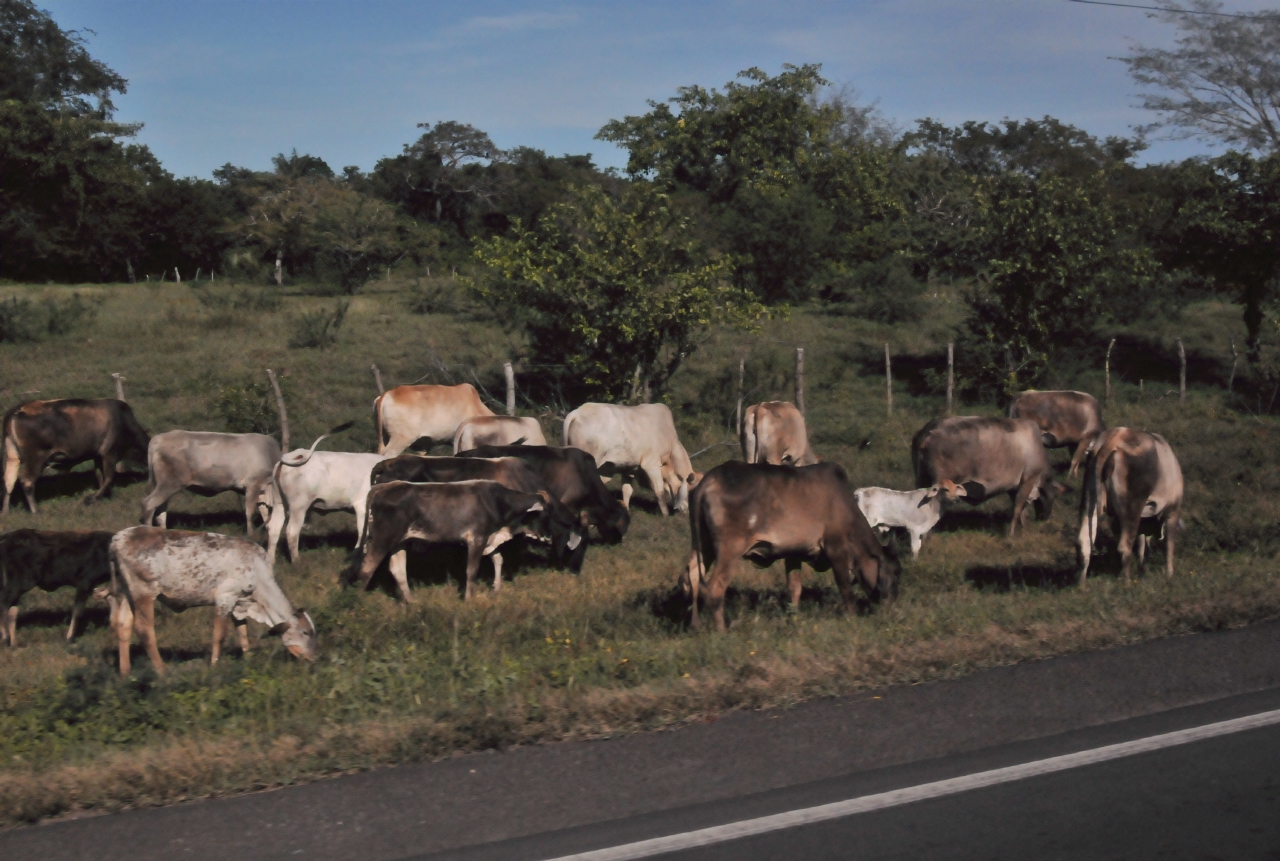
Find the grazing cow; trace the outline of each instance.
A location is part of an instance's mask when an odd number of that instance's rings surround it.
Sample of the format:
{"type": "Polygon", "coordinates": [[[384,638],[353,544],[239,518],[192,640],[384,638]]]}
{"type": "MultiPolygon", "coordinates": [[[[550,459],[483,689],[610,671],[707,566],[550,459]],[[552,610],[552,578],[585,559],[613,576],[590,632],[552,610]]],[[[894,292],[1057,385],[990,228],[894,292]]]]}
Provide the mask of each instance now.
{"type": "MultiPolygon", "coordinates": [[[[561,510],[555,516],[567,522],[574,518],[566,506],[552,493],[536,470],[522,459],[516,457],[484,458],[438,457],[403,454],[398,457],[381,462],[372,469],[370,480],[374,486],[395,481],[423,483],[442,483],[475,480],[493,480],[512,490],[534,494],[544,491],[548,493],[547,505],[561,510]]],[[[576,573],[580,572],[586,549],[586,541],[581,541],[565,562],[565,566],[576,573]]],[[[495,570],[500,570],[502,563],[500,553],[494,552],[495,570]]],[[[584,538],[587,527],[584,523],[581,528],[584,538]]]]}
{"type": "Polygon", "coordinates": [[[0,639],[7,639],[10,646],[16,646],[17,604],[23,594],[37,587],[49,593],[67,585],[75,588],[75,597],[66,639],[74,638],[77,620],[94,588],[110,579],[108,547],[113,536],[112,532],[90,531],[53,532],[30,529],[19,529],[0,536],[0,639]]]}
{"type": "Polygon", "coordinates": [[[588,403],[569,413],[564,422],[563,445],[578,448],[593,456],[601,475],[623,475],[623,505],[628,507],[632,492],[631,479],[640,471],[646,476],[664,516],[669,515],[668,495],[676,511],[687,511],[689,490],[701,478],[692,468],[689,456],[678,439],[670,409],[665,404],[648,404],[629,406],[588,403]]]}
{"type": "Polygon", "coordinates": [[[276,504],[272,508],[268,525],[267,555],[273,561],[280,536],[284,531],[290,561],[296,561],[299,554],[299,541],[308,511],[313,507],[323,511],[349,510],[354,512],[356,520],[356,548],[360,544],[364,529],[366,500],[371,484],[371,471],[386,459],[385,454],[315,451],[313,446],[312,451],[298,449],[281,458],[275,469],[276,504]]]}
{"type": "Polygon", "coordinates": [[[200,606],[215,606],[211,662],[217,664],[230,621],[235,624],[242,650],[248,652],[247,619],[252,619],[281,632],[284,645],[297,657],[314,661],[318,645],[314,624],[303,609],[295,609],[277,583],[263,548],[244,539],[212,533],[187,532],[146,526],[135,526],[116,533],[109,546],[111,573],[110,599],[113,626],[117,632],[120,674],[125,677],[130,669],[129,647],[135,628],[158,674],[166,670],[156,643],[153,608],[157,600],[174,611],[200,606]]]}
{"type": "Polygon", "coordinates": [[[1179,526],[1184,484],[1180,465],[1167,441],[1160,435],[1122,427],[1104,431],[1087,460],[1081,504],[1081,522],[1078,540],[1078,585],[1085,587],[1099,520],[1108,509],[1119,534],[1118,546],[1124,580],[1130,581],[1136,552],[1138,566],[1144,565],[1148,536],[1140,532],[1142,519],[1157,520],[1166,543],[1166,574],[1173,577],[1175,534],[1179,526]]]}
{"type": "Polygon", "coordinates": [[[1105,429],[1100,403],[1090,394],[1074,391],[1027,391],[1018,396],[1009,406],[1009,417],[1027,419],[1035,422],[1043,432],[1042,441],[1046,448],[1076,447],[1070,466],[1069,475],[1074,477],[1091,444],[1105,429]]]}
{"type": "Polygon", "coordinates": [[[603,540],[615,544],[624,537],[629,527],[629,512],[606,488],[592,456],[575,447],[515,446],[485,446],[469,451],[458,453],[460,457],[496,458],[515,457],[528,464],[538,473],[544,488],[571,510],[578,513],[584,530],[588,525],[595,525],[603,540]]]}
{"type": "Polygon", "coordinates": [[[797,609],[801,591],[800,565],[807,561],[816,571],[832,570],[847,610],[856,607],[850,579],[856,574],[872,601],[891,600],[896,594],[900,567],[893,551],[880,545],[855,501],[844,470],[836,464],[824,463],[803,467],[786,467],[729,461],[709,471],[690,496],[692,552],[681,582],[691,600],[692,625],[699,626],[698,599],[701,584],[705,583],[705,606],[712,613],[717,630],[725,630],[723,607],[725,593],[743,558],[763,567],[779,559],[785,560],[791,606],[797,609]]]}
{"type": "Polygon", "coordinates": [[[918,488],[929,488],[925,500],[940,494],[946,503],[961,498],[975,505],[999,493],[1008,493],[1014,505],[1008,536],[1013,538],[1019,525],[1025,522],[1026,504],[1033,501],[1043,519],[1050,517],[1055,495],[1065,489],[1055,481],[1038,426],[1031,420],[976,416],[935,419],[924,426],[912,440],[912,458],[918,488]]]}
{"type": "Polygon", "coordinates": [[[460,422],[475,416],[494,416],[493,412],[483,404],[474,386],[464,383],[454,386],[432,385],[412,385],[395,387],[379,395],[374,402],[374,420],[377,433],[377,452],[393,458],[421,437],[427,439],[427,448],[436,443],[452,440],[460,422]]]}
{"type": "Polygon", "coordinates": [[[537,418],[490,415],[472,417],[459,424],[453,438],[453,453],[457,454],[484,445],[517,445],[546,446],[547,442],[537,418]]]}
{"type": "Polygon", "coordinates": [[[741,444],[745,461],[750,464],[759,463],[801,466],[811,465],[821,461],[808,444],[805,418],[791,402],[772,401],[750,406],[746,410],[741,431],[741,444]]]}
{"type": "MultiPolygon", "coordinates": [[[[412,602],[407,579],[407,560],[403,544],[410,539],[434,543],[461,543],[467,547],[465,600],[472,597],[474,580],[483,556],[490,556],[513,537],[523,534],[549,542],[559,560],[576,549],[582,540],[575,521],[563,507],[549,506],[550,498],[545,492],[532,494],[512,490],[495,481],[475,480],[446,483],[416,483],[397,481],[373,486],[370,492],[364,540],[343,577],[349,583],[358,577],[365,589],[383,559],[391,555],[391,572],[406,603],[412,602]]],[[[495,593],[501,589],[501,562],[495,557],[495,593]]]]}
{"type": "Polygon", "coordinates": [[[275,505],[273,474],[281,455],[280,444],[272,436],[252,433],[240,434],[176,430],[156,435],[151,441],[147,453],[150,492],[142,502],[142,525],[167,526],[167,502],[183,488],[207,497],[231,490],[244,496],[247,533],[252,534],[254,509],[260,509],[264,522],[270,517],[267,509],[275,505]]]}
{"type": "Polygon", "coordinates": [[[916,560],[924,538],[939,521],[942,513],[942,496],[927,489],[922,489],[906,492],[877,487],[855,489],[854,496],[859,508],[872,528],[887,531],[891,528],[905,528],[909,534],[912,558],[916,560]]]}
{"type": "Polygon", "coordinates": [[[128,403],[113,399],[61,399],[31,401],[10,409],[3,418],[5,496],[0,507],[0,514],[8,513],[11,493],[20,481],[30,512],[36,512],[35,483],[48,463],[70,467],[92,458],[99,475],[99,488],[97,493],[85,499],[85,504],[110,496],[119,462],[131,455],[141,459],[147,451],[149,436],[136,419],[128,403]]]}

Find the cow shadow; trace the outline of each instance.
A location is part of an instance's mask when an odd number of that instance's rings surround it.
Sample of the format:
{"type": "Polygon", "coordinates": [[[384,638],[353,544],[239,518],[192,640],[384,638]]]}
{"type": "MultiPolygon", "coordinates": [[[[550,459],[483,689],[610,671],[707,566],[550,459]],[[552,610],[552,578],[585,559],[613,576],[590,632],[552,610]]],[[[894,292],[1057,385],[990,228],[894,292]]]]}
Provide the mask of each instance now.
{"type": "MultiPolygon", "coordinates": [[[[33,609],[21,611],[18,621],[19,628],[28,626],[45,627],[58,627],[64,630],[70,621],[71,609],[33,609]]],[[[77,637],[92,629],[109,627],[109,611],[107,607],[87,606],[80,614],[77,621],[77,637]]]]}
{"type": "Polygon", "coordinates": [[[1075,586],[1077,578],[1075,565],[1049,565],[1035,564],[1029,565],[1015,564],[1002,566],[998,565],[982,565],[969,567],[964,574],[964,579],[977,588],[999,592],[1007,592],[1016,587],[1044,588],[1060,590],[1075,586]]]}
{"type": "MultiPolygon", "coordinates": [[[[91,469],[77,469],[73,471],[59,471],[55,467],[53,471],[43,473],[36,483],[36,496],[37,504],[52,500],[79,496],[89,492],[96,492],[99,485],[95,471],[91,469]]],[[[127,472],[116,474],[113,490],[120,490],[146,480],[146,473],[127,472]]],[[[15,487],[12,502],[25,501],[20,489],[15,487]]]]}
{"type": "MultiPolygon", "coordinates": [[[[237,526],[243,531],[245,522],[243,510],[229,510],[197,513],[168,510],[166,521],[168,528],[195,531],[207,531],[217,527],[237,526]]],[[[265,538],[265,531],[255,515],[255,532],[252,537],[260,540],[265,538]]],[[[242,532],[238,537],[245,537],[242,532]]]]}
{"type": "MultiPolygon", "coordinates": [[[[411,590],[427,586],[443,586],[454,585],[460,598],[465,597],[467,551],[463,545],[450,543],[432,543],[412,541],[405,544],[408,551],[406,570],[407,579],[411,590]]],[[[518,540],[503,546],[503,581],[507,584],[532,569],[551,566],[537,548],[518,540]]],[[[400,596],[398,588],[390,572],[389,557],[379,565],[369,583],[369,590],[378,590],[397,600],[400,596]]],[[[492,587],[494,571],[490,557],[483,557],[476,575],[476,584],[492,587]]]]}
{"type": "MultiPolygon", "coordinates": [[[[755,589],[730,586],[725,593],[725,612],[727,625],[732,628],[734,620],[748,614],[760,614],[783,618],[791,613],[788,594],[785,589],[755,589]]],[[[666,622],[672,629],[687,630],[691,629],[691,611],[689,599],[677,585],[664,589],[644,590],[635,594],[627,603],[629,609],[647,610],[656,618],[666,622]]],[[[799,613],[804,614],[807,610],[820,609],[843,605],[837,590],[817,586],[803,586],[801,593],[799,613]]],[[[873,609],[872,603],[859,594],[856,602],[855,615],[864,616],[873,609]]],[[[709,622],[704,603],[699,606],[703,627],[708,626],[709,622]]]]}
{"type": "Polygon", "coordinates": [[[1011,512],[1008,506],[987,508],[972,507],[965,503],[960,503],[948,507],[940,520],[934,527],[933,532],[988,531],[1007,531],[1011,512]]]}

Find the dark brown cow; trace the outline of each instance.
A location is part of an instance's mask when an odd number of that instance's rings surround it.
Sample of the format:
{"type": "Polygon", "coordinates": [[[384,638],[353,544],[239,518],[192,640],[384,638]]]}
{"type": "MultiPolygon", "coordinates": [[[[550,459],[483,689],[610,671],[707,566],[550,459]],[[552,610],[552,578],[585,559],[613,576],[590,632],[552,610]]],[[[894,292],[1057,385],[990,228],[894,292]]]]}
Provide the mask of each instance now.
{"type": "Polygon", "coordinates": [[[1173,576],[1175,535],[1179,525],[1184,483],[1179,463],[1167,441],[1160,435],[1122,427],[1103,432],[1087,461],[1081,503],[1081,522],[1078,543],[1078,584],[1084,588],[1096,536],[1098,521],[1109,509],[1118,533],[1118,543],[1124,581],[1130,581],[1136,558],[1138,567],[1144,563],[1148,538],[1139,531],[1142,519],[1157,519],[1166,542],[1166,574],[1173,576]]]}
{"type": "MultiPolygon", "coordinates": [[[[373,486],[398,481],[425,483],[476,480],[496,481],[509,489],[532,494],[545,490],[548,494],[548,505],[562,510],[557,516],[563,520],[572,520],[573,516],[562,502],[551,493],[536,470],[523,460],[514,457],[488,458],[438,457],[403,454],[376,464],[371,470],[370,479],[373,486]]],[[[575,572],[581,571],[587,543],[583,540],[564,561],[566,567],[575,572]]],[[[581,532],[585,535],[587,525],[583,524],[581,532]]]]}
{"type": "Polygon", "coordinates": [[[99,491],[85,500],[86,504],[110,495],[118,462],[131,453],[144,463],[150,438],[137,421],[130,407],[123,401],[112,399],[62,399],[29,402],[10,409],[3,418],[3,433],[5,453],[5,493],[0,513],[8,513],[10,497],[16,484],[20,482],[30,510],[36,512],[35,483],[48,463],[70,466],[92,459],[99,473],[99,491]]]}
{"type": "Polygon", "coordinates": [[[0,536],[0,638],[7,638],[10,646],[16,646],[17,604],[23,594],[35,588],[50,592],[66,586],[75,587],[75,596],[70,623],[66,636],[69,641],[74,637],[77,620],[94,588],[108,581],[110,574],[108,550],[113,536],[112,532],[92,531],[51,532],[30,529],[19,529],[0,536]]]}
{"type": "Polygon", "coordinates": [[[629,527],[629,512],[606,488],[592,456],[584,451],[571,447],[513,445],[509,446],[485,446],[459,453],[458,457],[475,458],[489,458],[512,457],[519,458],[537,471],[545,488],[571,510],[580,514],[584,527],[589,523],[595,525],[604,541],[616,543],[624,537],[629,527]]]}
{"type": "Polygon", "coordinates": [[[940,493],[946,503],[961,497],[974,505],[1000,493],[1008,493],[1014,505],[1008,537],[1013,537],[1019,525],[1024,522],[1027,502],[1034,502],[1043,519],[1050,516],[1055,495],[1064,488],[1055,482],[1038,426],[1030,420],[980,416],[936,418],[918,432],[912,441],[912,458],[918,488],[930,488],[925,501],[940,493]]]}
{"type": "Polygon", "coordinates": [[[802,467],[752,465],[731,461],[709,471],[690,496],[690,518],[693,548],[687,569],[680,579],[691,600],[692,624],[699,625],[698,600],[700,584],[705,582],[705,606],[712,614],[717,630],[724,630],[724,595],[743,558],[764,567],[779,559],[785,560],[791,604],[798,607],[801,588],[800,569],[803,561],[820,571],[832,570],[847,610],[856,607],[851,578],[856,574],[872,601],[890,600],[896,595],[900,566],[894,553],[880,545],[856,503],[844,469],[830,462],[802,467]]]}
{"type": "MultiPolygon", "coordinates": [[[[397,481],[372,487],[369,493],[364,541],[342,578],[348,583],[358,579],[366,588],[381,562],[391,555],[391,571],[407,604],[411,599],[407,579],[407,562],[403,545],[411,539],[431,543],[465,544],[467,551],[465,599],[472,597],[474,580],[481,560],[518,535],[525,534],[550,542],[557,557],[576,549],[582,540],[577,523],[563,507],[551,507],[548,495],[516,492],[493,481],[476,480],[447,483],[414,483],[397,481]]],[[[500,570],[495,569],[495,591],[501,588],[500,570]]]]}
{"type": "Polygon", "coordinates": [[[1046,448],[1075,447],[1068,475],[1074,477],[1091,444],[1106,428],[1102,418],[1102,409],[1096,398],[1087,393],[1075,391],[1027,391],[1018,396],[1009,407],[1009,417],[1027,419],[1035,422],[1043,432],[1042,441],[1046,448]]]}

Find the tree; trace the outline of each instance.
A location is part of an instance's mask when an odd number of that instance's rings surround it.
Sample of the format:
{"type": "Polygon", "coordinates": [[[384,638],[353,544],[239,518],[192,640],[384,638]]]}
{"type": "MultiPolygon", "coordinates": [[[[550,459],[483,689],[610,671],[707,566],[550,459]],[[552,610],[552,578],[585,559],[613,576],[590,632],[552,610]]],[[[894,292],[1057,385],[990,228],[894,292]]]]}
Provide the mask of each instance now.
{"type": "Polygon", "coordinates": [[[576,188],[570,200],[552,205],[532,227],[513,225],[511,235],[479,242],[475,254],[489,271],[474,287],[483,298],[502,308],[528,333],[533,362],[565,367],[565,376],[582,396],[637,401],[651,391],[661,393],[684,359],[696,348],[699,334],[721,322],[750,328],[764,312],[764,308],[727,282],[733,262],[726,257],[712,258],[687,237],[689,221],[672,210],[669,197],[639,183],[615,197],[595,185],[576,188]]]}
{"type": "MultiPolygon", "coordinates": [[[[1244,18],[1210,14],[1179,14],[1174,11],[1157,16],[1182,31],[1175,50],[1137,47],[1130,57],[1121,58],[1138,84],[1158,89],[1142,95],[1142,105],[1160,116],[1143,131],[1167,130],[1174,138],[1200,137],[1263,152],[1280,150],[1280,13],[1266,12],[1244,18]]],[[[1222,9],[1218,0],[1191,0],[1190,4],[1168,3],[1170,9],[1212,13],[1222,9]]]]}
{"type": "Polygon", "coordinates": [[[29,0],[0,0],[0,102],[12,100],[64,115],[110,119],[114,109],[111,100],[111,93],[125,93],[126,80],[88,54],[83,37],[76,31],[62,30],[47,13],[40,10],[29,0]]]}

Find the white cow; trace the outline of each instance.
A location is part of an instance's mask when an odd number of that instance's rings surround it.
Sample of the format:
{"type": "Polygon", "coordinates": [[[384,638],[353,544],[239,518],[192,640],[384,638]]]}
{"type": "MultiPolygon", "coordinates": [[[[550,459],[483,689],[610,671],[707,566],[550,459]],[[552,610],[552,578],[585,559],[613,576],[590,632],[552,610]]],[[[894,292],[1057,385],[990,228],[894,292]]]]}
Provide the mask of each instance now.
{"type": "Polygon", "coordinates": [[[290,561],[296,561],[299,553],[299,541],[308,511],[314,506],[323,511],[349,510],[355,512],[357,535],[355,546],[359,547],[365,524],[366,502],[371,484],[371,469],[387,458],[387,454],[316,451],[314,443],[311,450],[297,449],[281,458],[275,472],[275,486],[279,500],[272,508],[268,526],[267,555],[273,562],[281,532],[285,532],[290,561]]]}
{"type": "Polygon", "coordinates": [[[588,403],[569,413],[564,422],[563,444],[583,450],[592,455],[601,474],[608,476],[620,473],[623,477],[623,505],[628,506],[633,491],[630,481],[637,472],[644,472],[654,492],[663,516],[669,515],[668,495],[677,511],[688,511],[688,491],[702,476],[694,472],[688,454],[678,439],[670,409],[665,404],[649,404],[630,406],[588,403]]]}
{"type": "Polygon", "coordinates": [[[906,492],[877,487],[855,489],[854,495],[858,505],[870,526],[884,532],[893,527],[904,528],[909,532],[912,557],[917,558],[923,540],[942,517],[942,494],[931,488],[923,488],[906,492]]]}
{"type": "Polygon", "coordinates": [[[475,416],[460,423],[453,437],[453,454],[467,451],[486,445],[515,445],[546,446],[547,442],[538,419],[531,417],[493,416],[475,416]]]}

